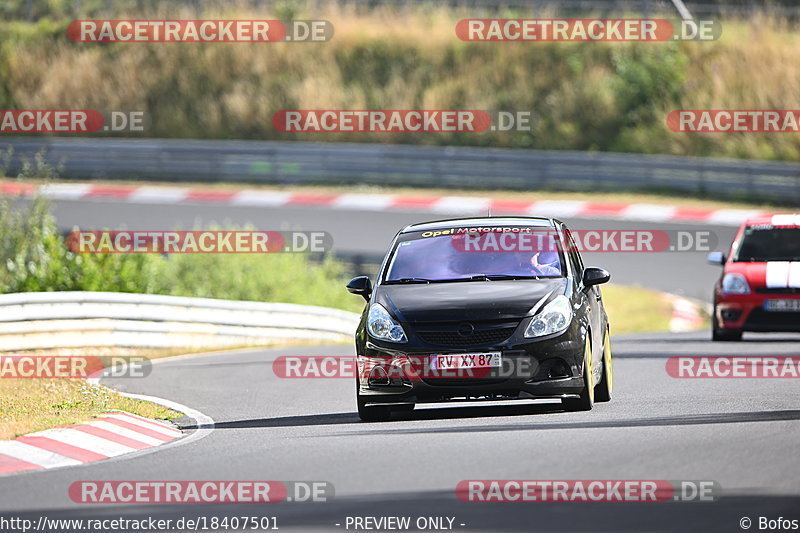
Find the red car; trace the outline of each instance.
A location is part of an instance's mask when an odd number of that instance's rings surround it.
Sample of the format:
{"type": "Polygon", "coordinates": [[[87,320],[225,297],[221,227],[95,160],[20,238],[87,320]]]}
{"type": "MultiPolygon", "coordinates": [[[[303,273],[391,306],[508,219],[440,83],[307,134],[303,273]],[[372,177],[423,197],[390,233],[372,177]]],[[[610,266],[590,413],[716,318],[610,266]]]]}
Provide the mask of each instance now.
{"type": "Polygon", "coordinates": [[[714,310],[712,320],[712,338],[716,341],[730,341],[741,340],[743,331],[774,332],[800,332],[800,214],[779,214],[748,219],[739,229],[727,257],[721,252],[711,252],[708,257],[709,263],[724,266],[723,272],[714,289],[714,310]]]}

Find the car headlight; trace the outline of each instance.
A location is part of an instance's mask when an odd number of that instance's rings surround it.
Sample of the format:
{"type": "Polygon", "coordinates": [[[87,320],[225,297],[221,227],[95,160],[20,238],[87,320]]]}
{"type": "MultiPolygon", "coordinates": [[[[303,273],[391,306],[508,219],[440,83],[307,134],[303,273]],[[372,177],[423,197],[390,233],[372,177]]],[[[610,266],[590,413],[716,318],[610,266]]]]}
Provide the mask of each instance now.
{"type": "Polygon", "coordinates": [[[385,340],[390,342],[401,343],[407,342],[407,338],[401,325],[391,317],[384,307],[379,304],[371,304],[367,322],[367,328],[371,336],[377,339],[385,340]]]}
{"type": "Polygon", "coordinates": [[[573,319],[573,314],[569,300],[565,295],[559,295],[553,301],[548,304],[535,316],[526,329],[524,336],[529,338],[543,336],[561,332],[567,329],[573,319]]]}
{"type": "Polygon", "coordinates": [[[750,294],[750,288],[745,277],[743,275],[734,273],[729,273],[724,275],[722,283],[722,291],[726,293],[737,294],[750,294]]]}

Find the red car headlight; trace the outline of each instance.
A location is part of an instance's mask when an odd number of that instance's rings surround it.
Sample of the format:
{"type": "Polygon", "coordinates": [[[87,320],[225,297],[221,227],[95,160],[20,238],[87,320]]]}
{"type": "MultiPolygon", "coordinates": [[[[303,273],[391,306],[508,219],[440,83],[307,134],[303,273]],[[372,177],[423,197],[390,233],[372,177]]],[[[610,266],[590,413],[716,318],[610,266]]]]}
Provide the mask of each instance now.
{"type": "Polygon", "coordinates": [[[750,288],[746,279],[743,275],[734,273],[729,273],[724,275],[722,282],[722,292],[732,294],[750,294],[750,288]]]}

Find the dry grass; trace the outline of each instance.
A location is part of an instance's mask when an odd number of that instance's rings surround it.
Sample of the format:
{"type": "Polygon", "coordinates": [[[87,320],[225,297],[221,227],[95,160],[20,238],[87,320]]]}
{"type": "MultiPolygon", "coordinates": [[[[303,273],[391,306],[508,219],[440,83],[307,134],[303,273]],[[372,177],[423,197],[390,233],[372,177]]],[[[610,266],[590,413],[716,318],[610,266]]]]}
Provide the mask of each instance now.
{"type": "Polygon", "coordinates": [[[630,287],[615,285],[604,285],[602,290],[604,305],[608,315],[612,334],[620,334],[646,332],[669,331],[669,324],[672,313],[672,305],[663,293],[640,287],[630,287]]]}
{"type": "Polygon", "coordinates": [[[58,426],[84,422],[111,409],[122,410],[150,418],[168,420],[182,416],[182,414],[161,406],[147,402],[126,398],[103,386],[92,385],[81,379],[0,379],[0,439],[12,439],[21,435],[58,426]]]}
{"type": "MultiPolygon", "coordinates": [[[[716,42],[654,43],[465,43],[455,37],[454,24],[472,13],[441,7],[398,10],[378,9],[363,11],[334,4],[322,4],[317,11],[287,13],[295,18],[324,18],[334,23],[335,35],[329,43],[213,44],[124,44],[101,46],[68,43],[60,32],[51,38],[10,36],[4,49],[8,61],[3,73],[13,107],[47,109],[58,108],[147,109],[153,122],[147,136],[319,140],[360,140],[433,144],[464,144],[559,149],[602,150],[800,160],[800,137],[795,134],[676,134],[665,128],[664,115],[675,108],[800,108],[800,38],[796,26],[777,18],[757,17],[744,21],[723,21],[723,37],[716,42]],[[536,119],[533,132],[469,134],[280,134],[272,128],[271,118],[276,109],[453,108],[532,110],[536,119]]],[[[285,18],[287,7],[272,13],[231,4],[222,11],[201,14],[206,17],[243,18],[285,18]]],[[[148,15],[190,18],[199,14],[167,7],[148,15]]],[[[120,13],[117,18],[142,18],[142,14],[120,13]]]]}
{"type": "MultiPolygon", "coordinates": [[[[170,420],[184,415],[167,408],[148,402],[127,398],[102,385],[93,385],[82,379],[0,379],[0,440],[11,439],[21,435],[54,427],[84,422],[111,409],[122,410],[153,419],[170,420]]],[[[113,346],[99,347],[71,348],[58,350],[58,356],[142,356],[153,359],[213,352],[208,348],[182,348],[148,349],[113,346]]],[[[31,350],[27,351],[3,352],[3,356],[34,356],[53,355],[53,350],[31,350]]],[[[256,346],[233,346],[218,350],[226,352],[257,348],[256,346]]],[[[298,343],[296,345],[307,345],[311,342],[298,343]]]]}

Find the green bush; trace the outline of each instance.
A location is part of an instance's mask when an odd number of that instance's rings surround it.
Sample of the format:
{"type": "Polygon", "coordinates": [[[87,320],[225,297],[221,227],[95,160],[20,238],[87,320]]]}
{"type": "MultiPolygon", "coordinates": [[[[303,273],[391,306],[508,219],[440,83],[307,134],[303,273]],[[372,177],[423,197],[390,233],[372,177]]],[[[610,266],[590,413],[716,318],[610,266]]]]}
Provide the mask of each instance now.
{"type": "Polygon", "coordinates": [[[28,204],[12,208],[8,201],[0,200],[0,293],[48,291],[96,291],[129,292],[315,305],[359,311],[364,303],[344,290],[345,274],[342,264],[329,256],[319,263],[302,254],[177,254],[170,256],[154,254],[76,254],[68,250],[52,215],[47,201],[39,196],[28,204]]]}

